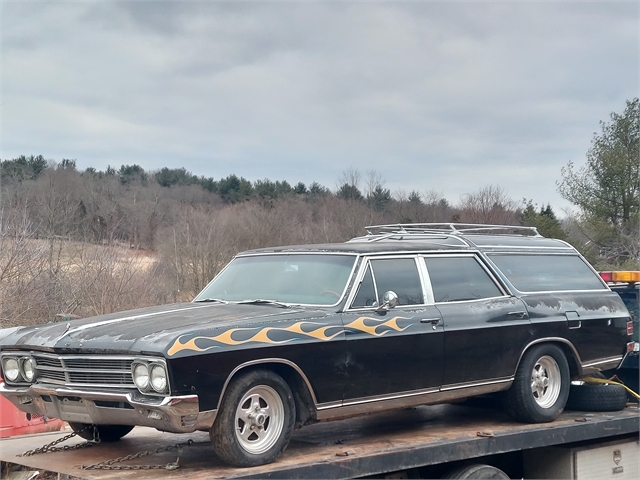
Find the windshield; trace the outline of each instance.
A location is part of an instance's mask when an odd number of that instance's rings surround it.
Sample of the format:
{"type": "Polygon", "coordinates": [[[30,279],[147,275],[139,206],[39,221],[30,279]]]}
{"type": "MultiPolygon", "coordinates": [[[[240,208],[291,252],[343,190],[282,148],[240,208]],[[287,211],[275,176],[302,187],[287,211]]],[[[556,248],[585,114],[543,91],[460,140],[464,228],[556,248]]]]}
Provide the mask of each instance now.
{"type": "Polygon", "coordinates": [[[201,301],[212,299],[227,301],[267,300],[295,304],[332,305],[337,303],[345,289],[356,258],[352,255],[310,254],[271,254],[267,255],[242,257],[235,258],[193,301],[201,301]]]}

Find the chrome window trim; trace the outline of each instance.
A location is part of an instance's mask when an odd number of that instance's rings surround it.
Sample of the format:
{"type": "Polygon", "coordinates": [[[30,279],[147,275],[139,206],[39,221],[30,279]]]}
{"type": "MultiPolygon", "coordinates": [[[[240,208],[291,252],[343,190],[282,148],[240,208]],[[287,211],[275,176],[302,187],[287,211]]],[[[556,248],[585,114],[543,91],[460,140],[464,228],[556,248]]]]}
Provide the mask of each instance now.
{"type": "Polygon", "coordinates": [[[486,252],[485,254],[491,263],[508,281],[519,293],[524,294],[555,293],[562,292],[582,293],[580,292],[594,292],[611,291],[611,289],[589,262],[581,255],[576,251],[574,250],[570,252],[556,253],[530,252],[532,253],[514,252],[486,252]],[[600,281],[603,287],[600,289],[592,289],[554,290],[526,291],[518,289],[508,277],[490,257],[498,255],[505,255],[514,256],[518,255],[523,256],[570,256],[579,258],[592,272],[600,281]]]}
{"type": "MultiPolygon", "coordinates": [[[[451,254],[423,255],[421,256],[425,265],[425,268],[428,273],[427,259],[431,257],[457,258],[464,257],[472,257],[479,265],[502,294],[502,295],[494,297],[485,297],[476,299],[464,300],[459,300],[447,302],[435,302],[435,294],[433,298],[435,305],[444,304],[464,303],[494,299],[508,298],[512,296],[503,284],[496,276],[492,270],[483,262],[480,256],[480,252],[475,252],[468,252],[451,254]]],[[[430,283],[430,287],[433,288],[433,287],[430,283]]]]}
{"type": "MultiPolygon", "coordinates": [[[[369,267],[369,262],[368,257],[362,256],[362,260],[360,263],[358,271],[354,277],[353,285],[346,300],[345,305],[344,311],[348,311],[369,310],[377,307],[360,307],[356,308],[346,307],[353,304],[353,302],[359,291],[360,286],[369,267]]],[[[374,284],[374,288],[376,288],[376,297],[377,295],[377,290],[375,280],[372,273],[372,277],[374,284]]]]}
{"type": "Polygon", "coordinates": [[[488,248],[521,250],[562,250],[568,253],[575,253],[573,247],[557,246],[534,246],[524,245],[520,246],[498,245],[478,245],[478,248],[483,249],[488,248]]]}
{"type": "Polygon", "coordinates": [[[425,255],[419,255],[417,261],[419,274],[423,285],[423,294],[426,301],[426,305],[435,305],[435,296],[433,292],[433,287],[431,281],[430,275],[427,268],[425,260],[425,255]]]}
{"type": "Polygon", "coordinates": [[[447,302],[436,302],[435,304],[436,306],[441,305],[464,304],[474,302],[478,302],[490,300],[496,300],[501,299],[512,298],[509,296],[501,296],[497,297],[488,297],[476,299],[466,300],[459,300],[447,302]]]}
{"type": "Polygon", "coordinates": [[[609,291],[606,289],[595,289],[591,290],[556,290],[534,291],[518,291],[520,294],[525,295],[550,294],[548,293],[581,293],[604,292],[609,291]]]}
{"type": "MultiPolygon", "coordinates": [[[[344,312],[350,312],[371,311],[375,310],[378,306],[366,307],[351,307],[359,289],[359,285],[362,281],[366,273],[366,267],[370,265],[371,260],[400,259],[412,258],[416,266],[423,293],[423,300],[430,300],[425,293],[425,285],[421,270],[419,258],[420,254],[416,253],[380,254],[375,254],[371,255],[367,254],[363,256],[363,261],[359,271],[355,278],[354,287],[358,284],[358,288],[352,288],[345,304],[344,312]]],[[[422,304],[400,305],[394,308],[398,309],[415,308],[435,305],[432,303],[420,303],[422,304]]],[[[377,283],[372,267],[371,272],[377,297],[378,293],[377,283]]],[[[380,299],[377,299],[379,304],[380,299]]]]}

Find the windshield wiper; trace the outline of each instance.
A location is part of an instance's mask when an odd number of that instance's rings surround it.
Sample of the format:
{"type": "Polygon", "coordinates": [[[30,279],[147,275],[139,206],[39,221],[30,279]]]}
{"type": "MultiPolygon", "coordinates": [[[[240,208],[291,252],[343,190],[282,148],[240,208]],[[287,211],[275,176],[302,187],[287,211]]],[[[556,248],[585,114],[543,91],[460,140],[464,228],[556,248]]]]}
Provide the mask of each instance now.
{"type": "Polygon", "coordinates": [[[291,305],[287,303],[275,301],[274,300],[262,299],[254,299],[252,300],[245,300],[236,302],[234,303],[241,304],[252,304],[257,305],[261,304],[279,306],[277,307],[286,308],[291,308],[291,305]]]}
{"type": "Polygon", "coordinates": [[[195,302],[212,302],[217,303],[228,304],[229,302],[225,300],[214,298],[205,298],[203,299],[195,300],[195,302]]]}

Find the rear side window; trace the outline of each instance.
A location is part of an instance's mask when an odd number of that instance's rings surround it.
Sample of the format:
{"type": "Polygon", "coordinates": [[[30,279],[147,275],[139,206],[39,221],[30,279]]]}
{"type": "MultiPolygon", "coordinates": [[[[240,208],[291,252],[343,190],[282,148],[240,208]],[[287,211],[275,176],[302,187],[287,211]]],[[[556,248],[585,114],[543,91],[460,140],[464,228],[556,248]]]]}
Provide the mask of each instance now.
{"type": "Polygon", "coordinates": [[[517,289],[524,292],[583,290],[600,290],[605,288],[599,277],[578,255],[549,255],[491,254],[490,258],[517,289]]]}
{"type": "Polygon", "coordinates": [[[504,296],[502,292],[474,257],[469,256],[465,257],[433,257],[425,259],[436,303],[474,300],[504,296]]]}

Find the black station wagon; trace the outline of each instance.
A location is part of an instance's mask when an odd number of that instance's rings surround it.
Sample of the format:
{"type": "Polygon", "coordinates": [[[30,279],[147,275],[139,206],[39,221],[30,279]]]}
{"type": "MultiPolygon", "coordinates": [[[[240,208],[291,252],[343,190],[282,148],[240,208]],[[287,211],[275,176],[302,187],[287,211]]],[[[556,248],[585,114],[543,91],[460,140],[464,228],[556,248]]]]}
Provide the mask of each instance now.
{"type": "Polygon", "coordinates": [[[344,243],[266,248],[238,254],[192,302],[148,308],[78,320],[17,329],[0,342],[3,381],[0,392],[25,412],[64,419],[83,438],[114,442],[141,424],[170,432],[209,431],[213,448],[220,458],[235,466],[252,466],[274,461],[287,446],[293,429],[308,423],[418,405],[443,403],[504,390],[506,410],[519,422],[552,422],[564,409],[571,380],[588,373],[618,366],[626,355],[631,317],[624,304],[574,248],[564,242],[542,237],[533,228],[458,224],[413,224],[367,227],[369,234],[344,243]]]}

